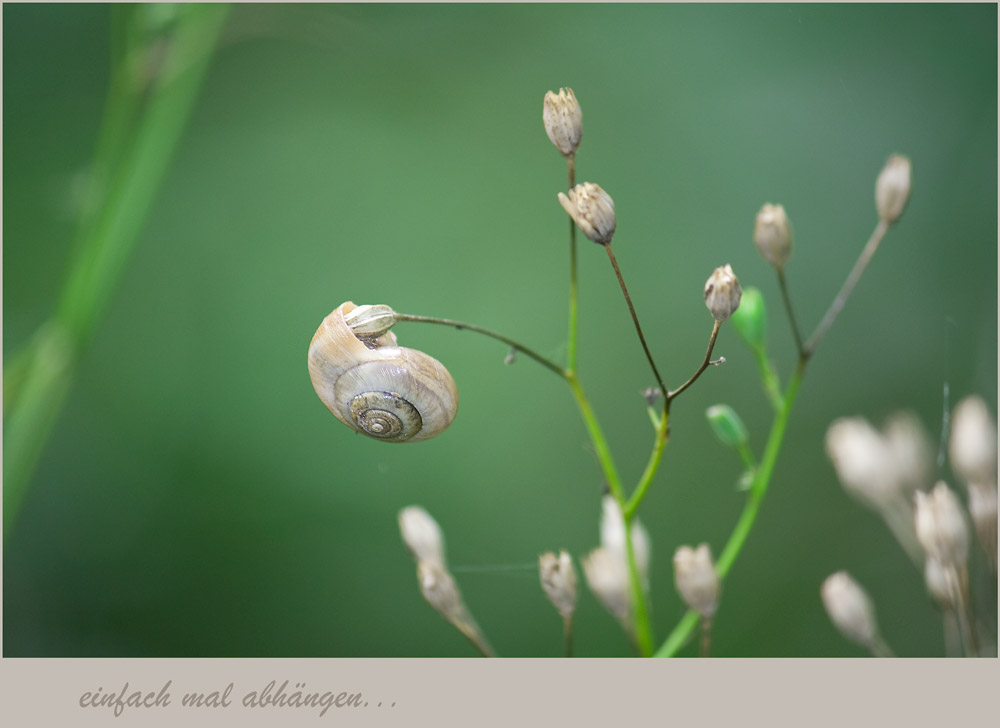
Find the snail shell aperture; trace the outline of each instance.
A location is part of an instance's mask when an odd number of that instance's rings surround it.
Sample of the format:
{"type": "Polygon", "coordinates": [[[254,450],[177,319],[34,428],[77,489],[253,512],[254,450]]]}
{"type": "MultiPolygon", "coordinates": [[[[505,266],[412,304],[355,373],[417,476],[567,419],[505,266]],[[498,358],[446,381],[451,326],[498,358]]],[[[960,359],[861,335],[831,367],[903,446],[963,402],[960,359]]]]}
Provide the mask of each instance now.
{"type": "Polygon", "coordinates": [[[358,308],[351,302],[345,302],[325,318],[314,335],[309,348],[309,372],[315,390],[320,399],[337,419],[357,431],[386,442],[409,442],[427,439],[440,433],[452,422],[457,411],[458,395],[454,381],[443,365],[432,357],[420,351],[398,346],[394,333],[388,332],[373,339],[360,340],[345,321],[344,315],[358,308]]]}

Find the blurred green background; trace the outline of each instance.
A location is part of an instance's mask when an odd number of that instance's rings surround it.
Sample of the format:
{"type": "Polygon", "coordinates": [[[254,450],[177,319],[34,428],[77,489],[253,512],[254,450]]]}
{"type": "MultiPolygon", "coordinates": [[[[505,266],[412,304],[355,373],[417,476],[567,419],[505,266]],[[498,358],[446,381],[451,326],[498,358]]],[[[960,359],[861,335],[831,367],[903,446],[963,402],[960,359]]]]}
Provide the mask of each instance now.
{"type": "MultiPolygon", "coordinates": [[[[503,345],[470,333],[413,324],[398,326],[400,343],[425,350],[447,364],[462,393],[459,415],[449,431],[426,443],[392,446],[353,435],[315,397],[306,370],[306,346],[322,318],[345,299],[469,321],[499,330],[563,362],[567,311],[567,222],[555,194],[566,187],[565,163],[542,131],[543,93],[570,85],[582,104],[585,129],[576,178],[601,183],[617,203],[616,253],[661,371],[676,386],[698,365],[712,324],[701,291],[713,267],[730,262],[744,284],[762,288],[771,312],[770,353],[784,379],[795,359],[773,272],[750,243],[754,216],[763,202],[783,202],[797,233],[788,278],[802,328],[813,330],[875,225],[874,180],[889,153],[907,153],[915,169],[911,201],[809,367],[764,509],[725,586],[712,651],[725,656],[863,655],[834,631],[818,599],[820,582],[845,567],[870,591],[888,642],[903,656],[943,655],[941,624],[915,571],[880,519],[845,496],[823,451],[824,431],[839,416],[861,414],[878,423],[895,409],[912,409],[938,439],[946,384],[952,400],[978,392],[995,408],[997,388],[997,8],[992,5],[248,5],[235,8],[164,183],[46,449],[3,556],[3,636],[5,656],[464,656],[474,650],[423,602],[395,521],[399,508],[419,503],[440,521],[466,602],[501,655],[559,656],[562,624],[543,597],[533,565],[541,551],[565,548],[578,558],[597,545],[602,478],[567,386],[525,357],[505,367],[503,345]]],[[[3,343],[5,364],[51,312],[68,269],[75,181],[91,159],[109,78],[109,7],[4,5],[3,343]]],[[[658,645],[684,611],[673,586],[672,555],[678,545],[708,542],[718,554],[741,509],[739,458],[716,443],[703,416],[707,406],[727,401],[742,414],[759,455],[771,420],[751,355],[725,326],[715,352],[727,358],[674,404],[672,442],[640,516],[652,534],[652,604],[658,645]]],[[[653,382],[605,255],[585,239],[581,243],[580,372],[627,484],[636,482],[653,436],[639,393],[653,382]]],[[[585,588],[581,588],[575,645],[582,656],[630,655],[629,643],[585,588]]]]}

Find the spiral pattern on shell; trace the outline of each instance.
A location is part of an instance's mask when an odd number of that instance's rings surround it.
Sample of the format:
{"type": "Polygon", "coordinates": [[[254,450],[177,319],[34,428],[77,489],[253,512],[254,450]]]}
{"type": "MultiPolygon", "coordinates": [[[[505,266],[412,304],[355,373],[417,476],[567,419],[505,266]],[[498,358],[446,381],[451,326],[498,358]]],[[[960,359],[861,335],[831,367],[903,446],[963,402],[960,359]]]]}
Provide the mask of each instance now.
{"type": "Polygon", "coordinates": [[[356,431],[386,442],[411,442],[432,438],[450,425],[457,411],[458,399],[457,389],[449,373],[437,360],[421,351],[397,346],[395,334],[388,332],[367,343],[356,336],[344,320],[344,315],[357,307],[351,302],[345,302],[324,319],[313,338],[309,348],[309,371],[314,388],[320,399],[339,420],[356,431]]]}

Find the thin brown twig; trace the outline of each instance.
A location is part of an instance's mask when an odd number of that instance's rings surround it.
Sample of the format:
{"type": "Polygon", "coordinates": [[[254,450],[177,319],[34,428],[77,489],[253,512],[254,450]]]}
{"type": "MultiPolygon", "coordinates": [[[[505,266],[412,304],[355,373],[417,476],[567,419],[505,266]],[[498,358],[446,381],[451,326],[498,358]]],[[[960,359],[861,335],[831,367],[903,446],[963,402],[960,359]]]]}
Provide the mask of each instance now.
{"type": "Polygon", "coordinates": [[[725,360],[720,360],[717,362],[712,362],[711,357],[718,334],[721,327],[721,322],[715,320],[704,360],[696,372],[683,384],[676,390],[667,392],[666,397],[668,402],[680,394],[695,382],[710,364],[719,363],[725,360]]]}
{"type": "Polygon", "coordinates": [[[668,392],[659,373],[645,339],[629,294],[610,244],[608,242],[604,246],[616,275],[623,293],[641,344],[651,367],[658,384],[662,392],[668,392]]]}

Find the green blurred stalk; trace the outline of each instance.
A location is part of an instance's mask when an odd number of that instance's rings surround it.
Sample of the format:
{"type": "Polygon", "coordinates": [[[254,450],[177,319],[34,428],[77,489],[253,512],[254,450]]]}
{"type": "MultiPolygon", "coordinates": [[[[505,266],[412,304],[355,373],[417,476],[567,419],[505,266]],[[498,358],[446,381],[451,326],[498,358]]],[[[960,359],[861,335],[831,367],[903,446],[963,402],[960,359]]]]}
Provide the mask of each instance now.
{"type": "Polygon", "coordinates": [[[91,172],[90,196],[78,219],[74,243],[74,259],[54,314],[4,370],[4,490],[3,517],[4,541],[12,531],[37,464],[70,387],[78,363],[93,336],[108,305],[192,109],[229,10],[227,5],[150,4],[112,6],[112,76],[91,172]]]}
{"type": "MultiPolygon", "coordinates": [[[[749,496],[739,520],[716,564],[716,568],[720,581],[724,581],[742,548],[756,519],[773,473],[784,437],[788,421],[808,359],[800,358],[799,363],[789,382],[781,407],[774,420],[761,462],[755,473],[749,496]]],[[[657,651],[655,657],[671,657],[684,645],[699,622],[701,616],[693,610],[689,610],[657,651]]]]}
{"type": "Polygon", "coordinates": [[[570,385],[602,469],[611,495],[615,500],[622,512],[624,524],[626,551],[626,560],[628,569],[635,645],[641,655],[647,657],[653,655],[653,638],[646,600],[631,537],[634,514],[627,511],[625,493],[609,447],[597,419],[575,372],[567,372],[564,377],[570,385]]]}

